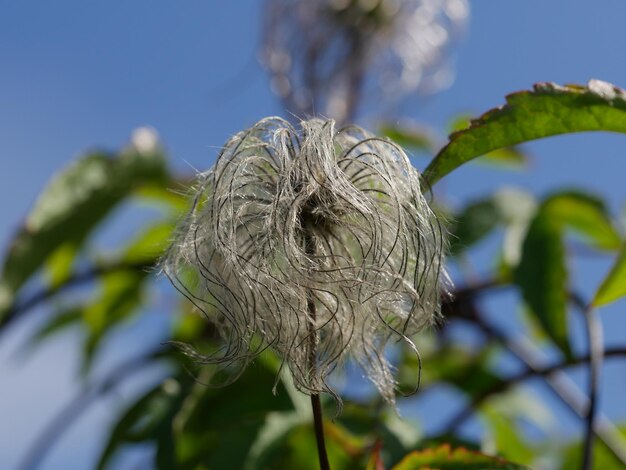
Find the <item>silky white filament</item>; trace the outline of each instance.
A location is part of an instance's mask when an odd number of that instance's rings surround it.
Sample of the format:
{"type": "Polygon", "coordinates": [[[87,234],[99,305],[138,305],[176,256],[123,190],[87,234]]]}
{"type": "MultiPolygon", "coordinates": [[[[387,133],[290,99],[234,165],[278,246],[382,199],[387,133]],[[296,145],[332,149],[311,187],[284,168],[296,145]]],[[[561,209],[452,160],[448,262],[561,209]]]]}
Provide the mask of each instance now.
{"type": "Polygon", "coordinates": [[[334,392],[328,385],[328,375],[348,358],[357,362],[387,401],[394,404],[395,382],[390,365],[382,352],[390,339],[403,340],[415,348],[408,337],[434,322],[440,315],[441,282],[445,277],[442,260],[445,234],[421,192],[418,172],[411,166],[405,153],[396,145],[354,126],[337,130],[332,120],[314,119],[302,122],[299,130],[278,117],[264,119],[227,141],[213,168],[201,175],[193,205],[163,263],[164,272],[213,324],[223,341],[223,348],[211,355],[192,354],[206,363],[245,366],[267,346],[274,350],[291,372],[297,388],[306,393],[334,392]]]}

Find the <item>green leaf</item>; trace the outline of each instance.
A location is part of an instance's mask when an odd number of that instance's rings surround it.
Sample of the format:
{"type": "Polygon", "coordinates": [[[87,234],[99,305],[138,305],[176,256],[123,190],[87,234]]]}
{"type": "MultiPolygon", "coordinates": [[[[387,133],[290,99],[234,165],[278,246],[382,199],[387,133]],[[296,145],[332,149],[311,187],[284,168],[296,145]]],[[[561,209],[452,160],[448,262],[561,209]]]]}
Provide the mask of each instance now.
{"type": "Polygon", "coordinates": [[[471,124],[472,119],[472,115],[468,113],[463,113],[458,115],[452,119],[448,126],[448,132],[451,133],[462,131],[468,128],[471,124]]]}
{"type": "Polygon", "coordinates": [[[485,406],[481,413],[481,417],[485,420],[489,430],[489,435],[498,454],[504,457],[526,464],[530,463],[535,455],[523,438],[513,419],[496,411],[491,410],[485,406]]]}
{"type": "MultiPolygon", "coordinates": [[[[476,161],[481,163],[515,169],[526,167],[528,163],[528,157],[518,146],[513,146],[511,147],[505,147],[497,149],[482,156],[476,161]]],[[[460,115],[452,122],[449,132],[457,132],[465,130],[471,125],[471,116],[467,115],[460,115]]]]}
{"type": "Polygon", "coordinates": [[[24,226],[14,238],[4,261],[0,278],[0,318],[12,303],[15,295],[21,287],[59,247],[70,241],[83,240],[110,211],[136,188],[146,184],[162,185],[166,177],[164,158],[158,149],[147,153],[133,146],[115,157],[104,153],[91,153],[80,159],[52,179],[41,194],[27,218],[24,226]]]}
{"type": "Polygon", "coordinates": [[[525,168],[528,164],[528,156],[517,146],[513,146],[511,147],[504,147],[493,151],[483,156],[477,161],[489,164],[494,166],[513,169],[518,169],[525,168]]]}
{"type": "Polygon", "coordinates": [[[566,229],[570,229],[581,235],[595,247],[603,249],[615,249],[621,245],[620,235],[614,226],[602,201],[594,196],[578,191],[563,191],[547,197],[543,202],[529,228],[522,247],[522,258],[515,272],[515,279],[531,312],[548,335],[566,354],[570,354],[567,317],[568,281],[565,250],[563,238],[566,229]]]}
{"type": "Polygon", "coordinates": [[[552,218],[549,211],[540,210],[530,226],[522,247],[522,258],[514,273],[515,282],[520,288],[525,301],[550,338],[567,354],[571,353],[568,337],[567,306],[567,272],[565,262],[565,249],[563,244],[562,235],[563,228],[559,221],[552,218]]]}
{"type": "Polygon", "coordinates": [[[614,301],[626,295],[626,244],[624,244],[621,251],[607,276],[604,278],[593,299],[593,305],[597,307],[605,305],[614,301]]]}
{"type": "Polygon", "coordinates": [[[486,470],[495,469],[518,470],[525,470],[525,467],[508,462],[500,458],[488,456],[480,453],[463,448],[452,449],[450,445],[445,444],[436,448],[415,451],[406,456],[401,462],[393,467],[392,470],[418,470],[423,469],[454,470],[486,470]]]}
{"type": "Polygon", "coordinates": [[[535,201],[532,195],[524,191],[513,188],[503,188],[492,195],[471,202],[451,217],[452,221],[448,228],[450,235],[450,252],[451,256],[457,256],[483,239],[500,226],[505,226],[505,237],[504,256],[509,264],[516,264],[519,257],[519,251],[521,243],[520,236],[524,234],[535,211],[535,201]]]}
{"type": "Polygon", "coordinates": [[[544,211],[549,212],[550,217],[556,222],[575,231],[591,243],[595,248],[607,250],[618,250],[621,245],[621,237],[613,223],[604,202],[600,198],[580,191],[573,190],[560,192],[547,198],[544,204],[544,211]]]}
{"type": "Polygon", "coordinates": [[[59,247],[50,255],[46,264],[46,272],[48,276],[50,284],[54,289],[64,283],[71,275],[75,259],[79,251],[80,245],[82,241],[75,240],[77,241],[70,240],[59,247]]]}
{"type": "Polygon", "coordinates": [[[106,333],[119,323],[127,318],[136,311],[142,300],[144,282],[148,275],[147,271],[141,270],[124,270],[108,273],[102,277],[100,295],[83,309],[83,320],[87,330],[87,336],[85,340],[82,371],[84,373],[88,371],[95,354],[106,333]]]}
{"type": "Polygon", "coordinates": [[[188,196],[189,188],[194,186],[195,178],[188,177],[186,178],[179,178],[167,180],[167,185],[160,185],[142,186],[136,190],[136,195],[143,200],[157,202],[160,206],[164,205],[178,214],[185,213],[188,211],[192,198],[188,196]]]}
{"type": "Polygon", "coordinates": [[[530,465],[537,455],[538,449],[526,439],[520,424],[524,423],[548,434],[553,430],[553,417],[550,410],[532,391],[522,387],[494,397],[480,406],[480,416],[487,426],[487,431],[483,440],[483,450],[488,449],[488,453],[496,454],[506,459],[525,465],[530,465]]]}
{"type": "Polygon", "coordinates": [[[163,254],[171,242],[175,221],[169,221],[159,222],[148,227],[125,248],[123,258],[123,262],[131,264],[138,264],[142,263],[151,264],[155,263],[163,254]]]}
{"type": "Polygon", "coordinates": [[[504,106],[491,110],[472,122],[470,128],[451,134],[449,142],[431,162],[424,172],[424,177],[430,186],[434,185],[438,180],[466,162],[500,148],[555,135],[585,131],[609,131],[626,133],[626,92],[608,83],[597,80],[591,80],[587,87],[575,85],[560,86],[552,83],[542,83],[535,85],[532,91],[523,91],[507,96],[507,102],[504,106]]]}
{"type": "MultiPolygon", "coordinates": [[[[140,397],[122,413],[111,432],[107,443],[101,455],[98,469],[107,468],[118,451],[128,444],[155,444],[157,451],[153,467],[161,469],[212,468],[242,468],[261,431],[265,428],[268,416],[280,413],[293,413],[292,403],[284,387],[279,383],[276,397],[271,392],[280,363],[273,357],[265,355],[248,367],[239,379],[227,387],[215,388],[206,386],[216,369],[212,367],[203,367],[197,378],[180,361],[175,362],[178,372],[140,397]]],[[[310,423],[306,422],[306,430],[311,429],[310,423]]],[[[314,436],[311,441],[315,447],[314,436]]]]}

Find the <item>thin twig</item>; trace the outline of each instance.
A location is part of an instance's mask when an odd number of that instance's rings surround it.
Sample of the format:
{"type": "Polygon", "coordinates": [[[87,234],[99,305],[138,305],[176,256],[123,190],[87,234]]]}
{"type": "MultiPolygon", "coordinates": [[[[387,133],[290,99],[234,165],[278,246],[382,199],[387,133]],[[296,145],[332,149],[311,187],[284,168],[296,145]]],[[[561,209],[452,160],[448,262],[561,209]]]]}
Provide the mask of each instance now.
{"type": "Polygon", "coordinates": [[[602,367],[603,357],[603,337],[602,324],[599,320],[595,309],[579,295],[571,292],[570,297],[575,305],[579,308],[583,315],[586,323],[587,329],[588,344],[590,360],[589,361],[589,405],[587,410],[585,435],[583,443],[583,449],[582,470],[591,470],[593,463],[593,448],[594,434],[593,432],[595,420],[597,413],[597,406],[600,383],[600,375],[602,367]]]}
{"type": "MultiPolygon", "coordinates": [[[[474,397],[472,401],[452,418],[444,428],[443,434],[451,434],[469,419],[483,402],[492,396],[505,391],[533,377],[545,377],[565,368],[587,363],[591,360],[590,354],[574,358],[569,358],[559,363],[536,369],[529,368],[517,374],[502,380],[474,397]]],[[[619,348],[610,348],[602,352],[605,358],[613,358],[626,356],[626,347],[619,348]]]]}
{"type": "Polygon", "coordinates": [[[166,352],[162,347],[145,355],[126,361],[98,382],[84,387],[43,429],[30,447],[18,468],[22,470],[30,470],[38,468],[52,447],[72,424],[96,399],[108,393],[112,390],[128,376],[151,363],[153,359],[159,357],[166,352]]]}
{"type": "Polygon", "coordinates": [[[464,286],[457,287],[448,295],[443,296],[442,301],[442,311],[445,318],[449,320],[458,317],[466,319],[471,315],[472,301],[489,291],[509,287],[510,283],[505,279],[495,277],[485,279],[481,281],[473,282],[464,286]],[[466,311],[467,307],[471,307],[470,311],[466,311]]]}
{"type": "MultiPolygon", "coordinates": [[[[527,341],[510,339],[495,328],[484,321],[478,312],[477,307],[473,306],[471,320],[488,336],[498,341],[529,368],[535,371],[542,370],[544,360],[541,354],[531,342],[527,341]]],[[[589,400],[580,390],[574,381],[563,370],[556,370],[544,376],[547,383],[559,399],[565,403],[579,418],[586,418],[589,410],[589,400]]],[[[602,415],[598,415],[593,426],[594,433],[606,446],[616,458],[626,465],[626,445],[624,445],[624,439],[619,431],[609,419],[602,415]]]]}

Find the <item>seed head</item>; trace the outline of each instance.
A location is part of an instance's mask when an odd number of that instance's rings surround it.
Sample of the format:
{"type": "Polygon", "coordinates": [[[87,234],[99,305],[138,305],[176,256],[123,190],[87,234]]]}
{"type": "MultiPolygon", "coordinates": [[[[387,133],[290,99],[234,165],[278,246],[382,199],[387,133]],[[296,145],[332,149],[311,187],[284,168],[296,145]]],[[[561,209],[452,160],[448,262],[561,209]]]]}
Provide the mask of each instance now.
{"type": "Polygon", "coordinates": [[[270,74],[274,91],[283,99],[289,111],[302,115],[321,113],[342,122],[353,118],[364,98],[368,97],[380,109],[381,105],[394,106],[406,95],[415,91],[428,94],[449,86],[453,75],[449,52],[467,23],[470,3],[466,0],[269,0],[266,4],[266,19],[261,57],[270,74]]]}
{"type": "Polygon", "coordinates": [[[421,192],[419,176],[400,147],[354,126],[337,130],[333,121],[317,119],[302,122],[299,130],[280,118],[266,118],[228,141],[212,169],[200,176],[192,207],[162,265],[167,276],[212,322],[222,338],[223,348],[211,356],[199,356],[203,361],[244,367],[267,346],[275,351],[290,370],[297,388],[306,393],[333,392],[328,383],[329,374],[348,359],[356,361],[388,402],[394,403],[395,380],[382,351],[391,339],[401,340],[414,347],[409,337],[435,321],[440,315],[441,282],[445,277],[442,260],[444,233],[421,192]]]}

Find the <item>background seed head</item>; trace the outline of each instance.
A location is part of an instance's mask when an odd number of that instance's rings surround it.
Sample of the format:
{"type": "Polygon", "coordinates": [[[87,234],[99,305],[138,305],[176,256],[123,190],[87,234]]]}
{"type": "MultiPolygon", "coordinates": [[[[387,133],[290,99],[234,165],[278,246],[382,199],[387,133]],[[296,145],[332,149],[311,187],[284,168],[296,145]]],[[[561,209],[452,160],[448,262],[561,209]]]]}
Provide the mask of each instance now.
{"type": "Polygon", "coordinates": [[[261,58],[271,77],[272,88],[283,100],[289,111],[302,115],[321,113],[342,122],[353,119],[362,104],[376,103],[377,107],[392,108],[411,93],[431,94],[450,85],[453,78],[450,50],[465,28],[469,14],[469,2],[465,0],[268,0],[261,58]]]}

